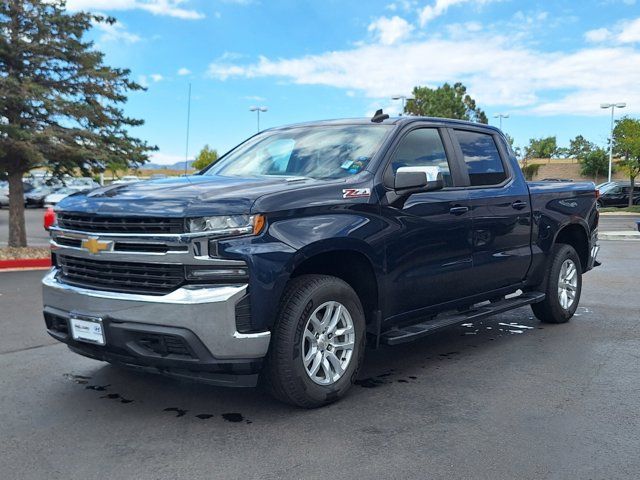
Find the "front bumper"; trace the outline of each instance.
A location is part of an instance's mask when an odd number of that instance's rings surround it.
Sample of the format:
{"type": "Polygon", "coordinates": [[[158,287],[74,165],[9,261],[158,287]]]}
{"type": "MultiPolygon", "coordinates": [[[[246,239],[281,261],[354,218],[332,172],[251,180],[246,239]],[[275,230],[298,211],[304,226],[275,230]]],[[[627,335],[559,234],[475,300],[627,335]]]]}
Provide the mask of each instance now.
{"type": "Polygon", "coordinates": [[[240,333],[236,330],[235,307],[247,290],[247,285],[200,287],[182,287],[164,296],[108,292],[72,286],[56,280],[57,269],[53,268],[43,279],[44,312],[48,333],[68,345],[72,350],[92,358],[149,369],[163,373],[194,378],[212,383],[250,385],[256,382],[262,358],[266,355],[270,340],[270,332],[240,333]],[[105,347],[76,341],[71,338],[68,322],[72,313],[101,318],[103,322],[106,340],[105,347]]]}

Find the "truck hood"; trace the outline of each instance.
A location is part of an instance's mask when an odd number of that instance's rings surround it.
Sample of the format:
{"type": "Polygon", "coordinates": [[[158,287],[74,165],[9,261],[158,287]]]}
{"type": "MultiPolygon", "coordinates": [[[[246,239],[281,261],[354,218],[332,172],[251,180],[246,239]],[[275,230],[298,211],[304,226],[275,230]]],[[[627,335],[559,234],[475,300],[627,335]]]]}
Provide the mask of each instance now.
{"type": "Polygon", "coordinates": [[[264,195],[300,188],[301,186],[320,182],[315,180],[296,177],[255,177],[190,176],[107,186],[88,192],[71,195],[58,204],[57,211],[112,215],[183,217],[191,217],[226,214],[250,214],[252,206],[258,198],[264,195]]]}

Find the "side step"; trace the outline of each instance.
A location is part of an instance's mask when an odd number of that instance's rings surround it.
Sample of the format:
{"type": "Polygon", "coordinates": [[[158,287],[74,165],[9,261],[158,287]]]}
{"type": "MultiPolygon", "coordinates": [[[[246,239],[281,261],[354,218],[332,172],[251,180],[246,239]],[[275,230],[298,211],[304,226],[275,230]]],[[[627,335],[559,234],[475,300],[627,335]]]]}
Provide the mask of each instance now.
{"type": "Polygon", "coordinates": [[[479,320],[494,315],[544,300],[546,294],[539,292],[528,292],[516,297],[501,300],[494,303],[484,304],[464,312],[444,315],[420,323],[392,329],[382,333],[380,339],[380,344],[394,345],[409,342],[423,337],[440,330],[453,325],[479,320]]]}

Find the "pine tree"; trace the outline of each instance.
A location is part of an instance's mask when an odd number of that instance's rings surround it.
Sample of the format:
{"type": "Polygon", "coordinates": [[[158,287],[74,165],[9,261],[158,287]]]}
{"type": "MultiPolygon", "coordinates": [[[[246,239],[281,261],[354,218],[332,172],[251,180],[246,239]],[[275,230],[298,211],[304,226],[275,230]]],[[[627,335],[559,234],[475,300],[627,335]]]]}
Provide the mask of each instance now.
{"type": "Polygon", "coordinates": [[[129,128],[141,125],[143,121],[126,116],[122,109],[128,91],[143,90],[142,86],[130,80],[129,69],[111,68],[103,63],[103,56],[85,36],[95,22],[115,23],[115,19],[82,12],[73,14],[65,12],[65,0],[3,0],[0,4],[0,138],[0,172],[7,175],[10,189],[9,246],[26,246],[22,176],[35,167],[45,166],[55,175],[101,171],[109,165],[138,165],[147,161],[147,152],[156,148],[130,135],[129,128]]]}

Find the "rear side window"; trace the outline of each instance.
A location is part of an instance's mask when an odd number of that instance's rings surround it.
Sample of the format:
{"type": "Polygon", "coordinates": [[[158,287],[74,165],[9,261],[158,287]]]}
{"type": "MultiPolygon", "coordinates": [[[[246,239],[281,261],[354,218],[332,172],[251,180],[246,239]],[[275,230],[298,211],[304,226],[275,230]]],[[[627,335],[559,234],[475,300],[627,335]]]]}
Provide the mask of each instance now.
{"type": "Polygon", "coordinates": [[[399,145],[392,158],[391,163],[394,175],[400,167],[411,166],[437,166],[442,174],[445,186],[452,186],[452,182],[449,165],[443,144],[438,130],[434,128],[420,128],[411,131],[401,140],[399,145]]]}
{"type": "Polygon", "coordinates": [[[507,175],[496,145],[493,136],[476,132],[456,130],[455,134],[462,150],[465,163],[467,167],[471,186],[495,185],[501,183],[506,180],[507,175]]]}

